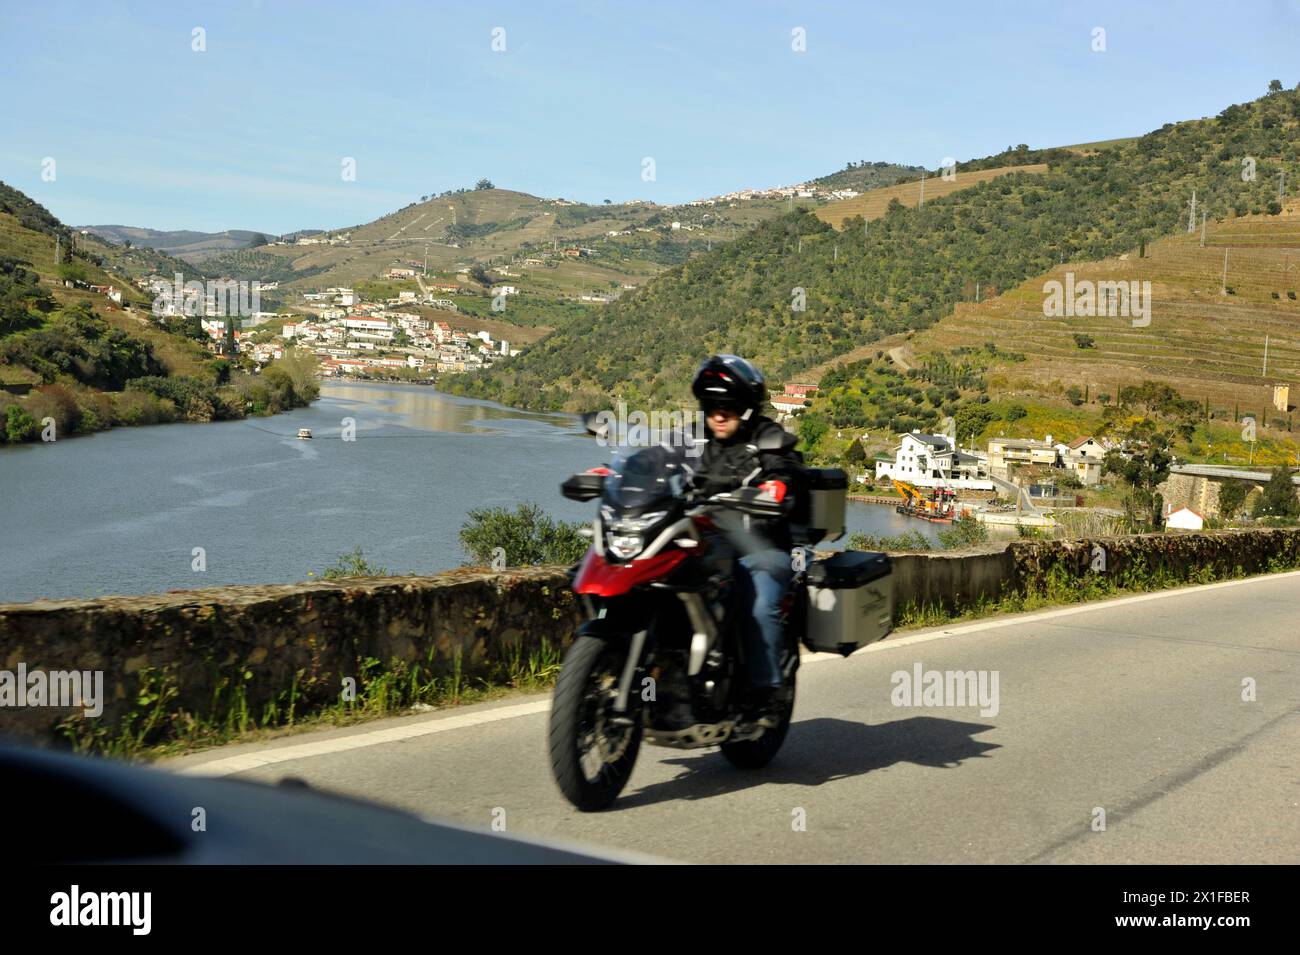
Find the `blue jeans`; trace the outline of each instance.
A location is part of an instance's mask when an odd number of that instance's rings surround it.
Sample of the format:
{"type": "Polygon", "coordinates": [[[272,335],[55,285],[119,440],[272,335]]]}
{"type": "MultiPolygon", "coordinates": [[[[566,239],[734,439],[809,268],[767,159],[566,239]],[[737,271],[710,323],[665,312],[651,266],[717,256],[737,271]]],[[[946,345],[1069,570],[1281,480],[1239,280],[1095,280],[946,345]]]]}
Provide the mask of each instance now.
{"type": "Polygon", "coordinates": [[[736,585],[738,589],[738,607],[751,609],[743,623],[743,632],[747,671],[751,687],[779,687],[782,683],[780,665],[784,642],[784,634],[780,616],[780,605],[794,575],[791,555],[780,549],[756,551],[736,561],[736,585]]]}

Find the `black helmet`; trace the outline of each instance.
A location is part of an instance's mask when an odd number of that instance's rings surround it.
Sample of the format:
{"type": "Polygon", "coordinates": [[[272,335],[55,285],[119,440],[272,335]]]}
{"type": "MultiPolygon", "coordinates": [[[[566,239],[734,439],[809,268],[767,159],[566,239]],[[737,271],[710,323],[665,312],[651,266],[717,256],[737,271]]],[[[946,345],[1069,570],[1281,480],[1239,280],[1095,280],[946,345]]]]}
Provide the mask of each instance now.
{"type": "Polygon", "coordinates": [[[751,412],[760,411],[768,397],[764,376],[750,362],[736,355],[725,354],[711,356],[700,366],[692,385],[692,391],[703,409],[713,405],[731,405],[742,411],[745,419],[749,418],[751,412]]]}

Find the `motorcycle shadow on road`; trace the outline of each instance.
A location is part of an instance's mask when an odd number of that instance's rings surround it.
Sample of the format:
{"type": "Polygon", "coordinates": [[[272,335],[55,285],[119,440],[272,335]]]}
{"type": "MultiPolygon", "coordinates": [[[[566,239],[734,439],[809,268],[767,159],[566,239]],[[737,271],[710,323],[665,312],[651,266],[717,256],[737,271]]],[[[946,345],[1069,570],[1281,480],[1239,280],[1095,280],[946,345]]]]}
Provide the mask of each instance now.
{"type": "Polygon", "coordinates": [[[819,718],[793,723],[781,751],[767,768],[749,771],[736,769],[716,749],[697,756],[685,753],[661,761],[682,767],[684,772],[670,780],[629,791],[619,801],[618,808],[630,808],[668,800],[703,799],[772,784],[816,786],[906,762],[937,769],[959,768],[966,759],[983,758],[1001,745],[974,739],[975,735],[995,728],[992,724],[967,722],[926,716],[920,716],[874,725],[832,718],[819,718]]]}

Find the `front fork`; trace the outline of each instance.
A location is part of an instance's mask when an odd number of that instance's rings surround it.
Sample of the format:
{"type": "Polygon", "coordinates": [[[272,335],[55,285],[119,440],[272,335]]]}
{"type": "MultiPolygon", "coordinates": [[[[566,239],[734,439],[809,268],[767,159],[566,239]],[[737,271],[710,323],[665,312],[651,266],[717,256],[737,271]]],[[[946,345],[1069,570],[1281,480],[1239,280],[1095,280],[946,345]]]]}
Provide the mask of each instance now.
{"type": "Polygon", "coordinates": [[[621,599],[607,600],[583,594],[579,596],[588,617],[578,628],[577,634],[592,636],[608,641],[623,640],[627,645],[627,653],[620,675],[616,696],[611,708],[616,722],[629,722],[636,703],[633,695],[639,685],[649,647],[648,629],[645,625],[649,615],[639,601],[621,599]]]}

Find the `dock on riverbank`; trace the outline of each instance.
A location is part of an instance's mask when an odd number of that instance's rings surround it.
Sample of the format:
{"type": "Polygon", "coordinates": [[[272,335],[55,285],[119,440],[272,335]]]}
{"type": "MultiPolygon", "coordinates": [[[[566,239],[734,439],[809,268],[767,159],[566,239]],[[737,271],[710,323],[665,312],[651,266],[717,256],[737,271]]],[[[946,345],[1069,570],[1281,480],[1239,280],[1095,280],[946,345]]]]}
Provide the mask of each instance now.
{"type": "Polygon", "coordinates": [[[846,500],[864,503],[883,504],[897,505],[903,502],[903,497],[895,495],[879,495],[857,494],[846,495],[846,500]]]}

